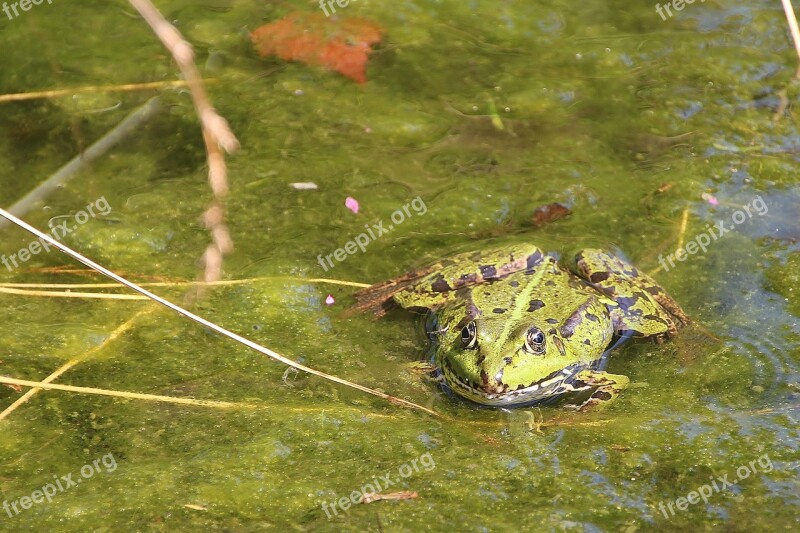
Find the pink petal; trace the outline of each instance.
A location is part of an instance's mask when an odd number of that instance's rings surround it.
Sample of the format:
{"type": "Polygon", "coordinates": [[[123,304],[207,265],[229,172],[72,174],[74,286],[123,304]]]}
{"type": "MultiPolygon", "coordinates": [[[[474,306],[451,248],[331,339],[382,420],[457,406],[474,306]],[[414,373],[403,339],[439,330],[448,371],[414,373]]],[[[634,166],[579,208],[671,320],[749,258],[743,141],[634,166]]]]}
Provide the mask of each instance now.
{"type": "Polygon", "coordinates": [[[710,204],[715,206],[719,204],[719,202],[715,197],[708,193],[703,193],[701,197],[710,204]]]}
{"type": "Polygon", "coordinates": [[[357,214],[359,210],[359,205],[358,201],[351,197],[347,197],[345,201],[345,206],[353,212],[357,214]]]}
{"type": "Polygon", "coordinates": [[[335,302],[335,300],[333,296],[329,294],[326,299],[325,302],[327,305],[333,305],[335,302]]]}

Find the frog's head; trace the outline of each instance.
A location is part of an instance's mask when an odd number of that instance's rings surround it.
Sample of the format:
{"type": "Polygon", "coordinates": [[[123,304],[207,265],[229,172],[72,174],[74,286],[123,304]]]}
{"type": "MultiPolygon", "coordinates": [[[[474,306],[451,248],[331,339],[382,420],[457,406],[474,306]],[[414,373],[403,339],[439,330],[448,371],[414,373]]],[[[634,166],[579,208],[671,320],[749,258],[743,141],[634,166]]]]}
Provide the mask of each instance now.
{"type": "Polygon", "coordinates": [[[437,362],[448,386],[456,393],[478,403],[496,406],[508,406],[531,403],[555,397],[569,390],[565,383],[575,373],[600,357],[612,339],[613,331],[604,306],[588,301],[561,320],[534,313],[515,321],[498,313],[486,314],[463,312],[459,316],[443,317],[449,325],[440,322],[436,352],[437,362]]]}

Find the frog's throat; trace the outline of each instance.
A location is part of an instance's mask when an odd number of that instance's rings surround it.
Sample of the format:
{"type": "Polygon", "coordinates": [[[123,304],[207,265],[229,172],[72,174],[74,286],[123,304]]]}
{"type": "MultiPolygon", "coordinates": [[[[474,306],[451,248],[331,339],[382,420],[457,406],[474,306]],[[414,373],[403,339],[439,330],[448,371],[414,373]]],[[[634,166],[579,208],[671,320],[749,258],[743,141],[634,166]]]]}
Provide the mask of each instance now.
{"type": "Polygon", "coordinates": [[[553,399],[565,394],[586,390],[587,386],[580,386],[574,383],[574,377],[581,371],[590,366],[585,363],[577,363],[556,371],[541,379],[526,386],[520,385],[516,390],[508,390],[507,385],[501,393],[490,393],[485,391],[479,383],[469,383],[456,374],[449,362],[445,359],[440,367],[446,384],[453,392],[476,403],[492,406],[516,406],[527,405],[553,399]]]}

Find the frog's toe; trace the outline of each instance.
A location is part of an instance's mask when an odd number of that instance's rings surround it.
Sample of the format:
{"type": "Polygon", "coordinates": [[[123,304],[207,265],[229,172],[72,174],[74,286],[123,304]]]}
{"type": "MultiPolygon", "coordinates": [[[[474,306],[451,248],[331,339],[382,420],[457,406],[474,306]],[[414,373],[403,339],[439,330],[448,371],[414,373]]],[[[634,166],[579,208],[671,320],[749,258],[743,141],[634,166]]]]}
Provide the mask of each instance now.
{"type": "Polygon", "coordinates": [[[602,371],[584,370],[576,376],[574,384],[576,388],[585,390],[589,392],[588,398],[584,397],[580,403],[574,404],[568,404],[567,407],[579,411],[585,411],[600,408],[605,406],[616,398],[629,384],[629,379],[627,376],[610,374],[602,371]]]}

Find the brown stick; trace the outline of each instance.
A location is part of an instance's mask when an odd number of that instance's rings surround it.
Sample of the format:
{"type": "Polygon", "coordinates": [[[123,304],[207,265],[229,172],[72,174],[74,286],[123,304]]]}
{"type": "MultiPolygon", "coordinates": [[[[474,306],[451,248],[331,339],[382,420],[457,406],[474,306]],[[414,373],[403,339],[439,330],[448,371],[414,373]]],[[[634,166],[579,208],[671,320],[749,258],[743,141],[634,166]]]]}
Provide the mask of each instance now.
{"type": "Polygon", "coordinates": [[[223,150],[231,154],[239,148],[239,143],[226,121],[211,105],[200,75],[194,63],[194,55],[191,46],[182,37],[178,30],[168,22],[164,18],[150,0],[129,0],[132,5],[139,12],[174,58],[189,86],[195,108],[201,123],[206,150],[209,170],[208,179],[215,198],[203,217],[204,224],[211,234],[212,242],[203,255],[205,281],[216,281],[222,278],[222,257],[233,250],[233,244],[224,222],[224,209],[222,201],[228,190],[227,172],[223,150]]]}

